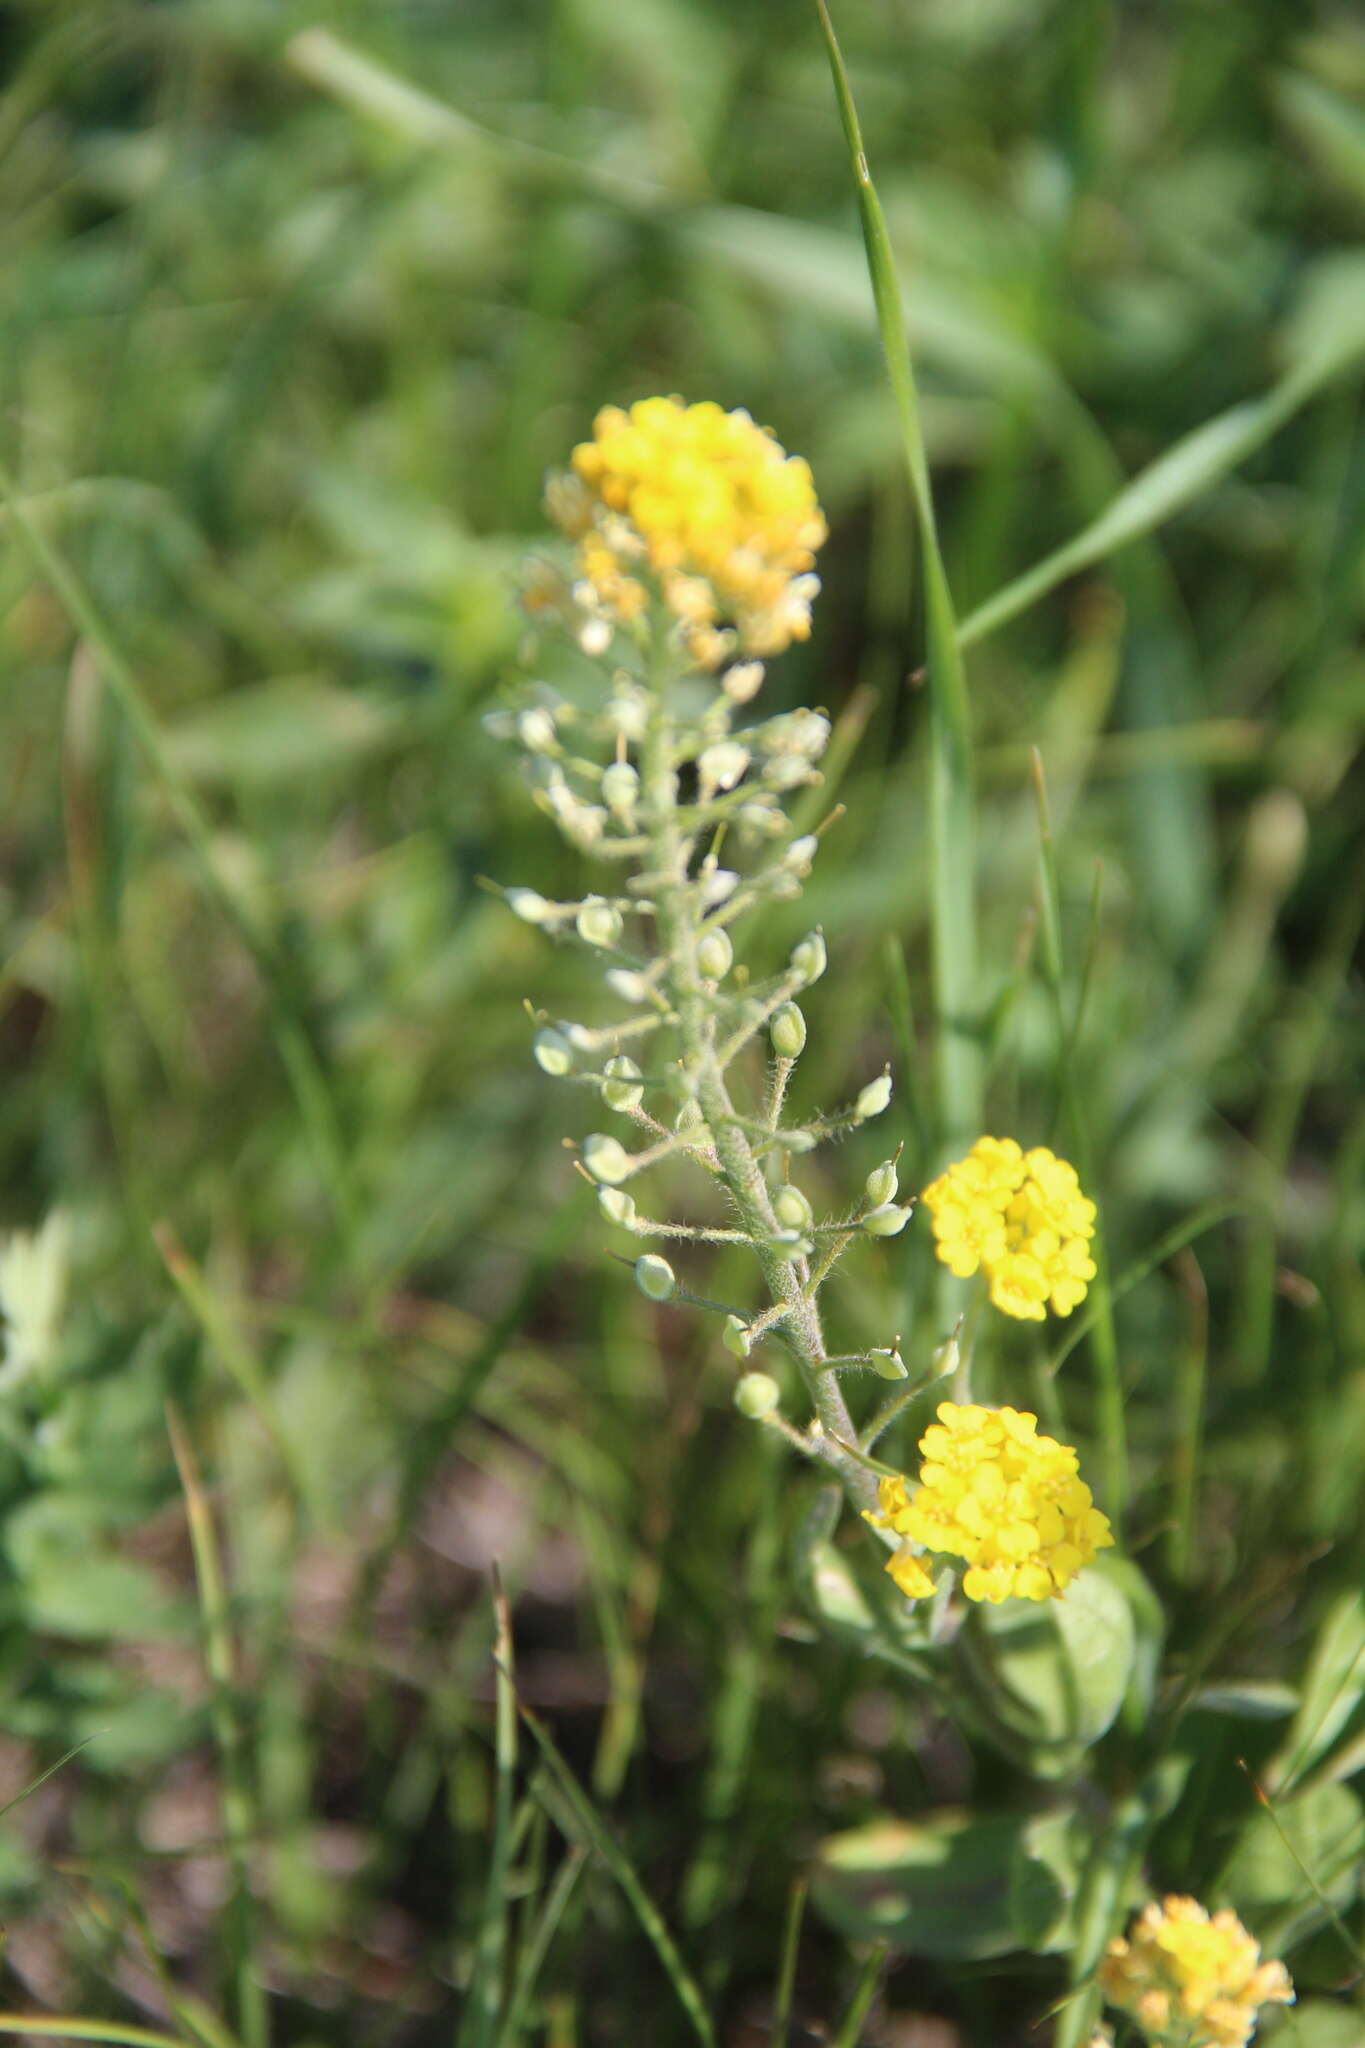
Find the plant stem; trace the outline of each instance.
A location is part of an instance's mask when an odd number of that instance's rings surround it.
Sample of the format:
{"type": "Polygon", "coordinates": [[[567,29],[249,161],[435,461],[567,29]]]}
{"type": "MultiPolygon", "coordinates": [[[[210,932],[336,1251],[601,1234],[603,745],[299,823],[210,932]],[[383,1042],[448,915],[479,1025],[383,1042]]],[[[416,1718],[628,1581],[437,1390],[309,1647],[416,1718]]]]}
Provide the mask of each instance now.
{"type": "Polygon", "coordinates": [[[697,958],[698,921],[687,869],[690,846],[680,832],[676,807],[672,723],[667,710],[665,685],[659,681],[644,750],[644,810],[650,841],[650,864],[661,947],[668,959],[667,979],[678,1025],[684,1067],[690,1076],[720,1164],[721,1174],[747,1234],[754,1239],[772,1301],[784,1307],[784,1335],[798,1362],[825,1435],[811,1440],[837,1472],[848,1496],[859,1508],[874,1504],[875,1481],[838,1447],[856,1439],[856,1432],[835,1376],[826,1372],[826,1352],[817,1303],[805,1289],[800,1274],[771,1241],[780,1233],[764,1174],[732,1102],[718,1054],[697,958]]]}

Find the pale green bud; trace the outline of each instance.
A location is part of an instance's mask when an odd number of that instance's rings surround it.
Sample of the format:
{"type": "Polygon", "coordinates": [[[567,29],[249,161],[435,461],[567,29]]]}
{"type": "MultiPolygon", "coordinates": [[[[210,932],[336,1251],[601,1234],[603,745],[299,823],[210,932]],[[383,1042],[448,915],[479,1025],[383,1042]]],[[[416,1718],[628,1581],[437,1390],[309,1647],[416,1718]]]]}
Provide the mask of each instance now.
{"type": "Polygon", "coordinates": [[[747,1419],[760,1420],[776,1411],[780,1403],[780,1389],[776,1381],[765,1373],[751,1372],[742,1377],[737,1384],[734,1397],[736,1407],[747,1419]]]}
{"type": "Polygon", "coordinates": [[[770,1038],[775,1053],[781,1058],[794,1059],[800,1055],[806,1043],[806,1026],[803,1014],[794,1002],[786,1002],[776,1011],[770,1023],[770,1038]]]}
{"type": "Polygon", "coordinates": [[[889,1073],[884,1073],[862,1088],[855,1105],[855,1116],[860,1120],[870,1119],[884,1112],[892,1098],[892,1083],[889,1073]]]}
{"type": "Polygon", "coordinates": [[[887,1203],[875,1209],[862,1219],[862,1228],[875,1237],[889,1237],[899,1234],[904,1228],[912,1212],[910,1207],[887,1203]]]}
{"type": "Polygon", "coordinates": [[[651,986],[643,975],[633,969],[615,968],[607,971],[605,979],[612,992],[629,1004],[639,1004],[648,1000],[651,986]]]}
{"type": "Polygon", "coordinates": [[[740,878],[736,871],[716,867],[702,877],[702,889],[703,903],[707,909],[713,909],[730,897],[738,885],[740,878]]]}
{"type": "Polygon", "coordinates": [[[777,1256],[790,1264],[799,1258],[810,1256],[813,1249],[811,1241],[794,1228],[781,1231],[768,1241],[777,1256]]]}
{"type": "Polygon", "coordinates": [[[865,1182],[865,1191],[868,1202],[876,1208],[891,1202],[898,1191],[898,1177],[895,1162],[888,1159],[870,1172],[865,1182]]]}
{"type": "Polygon", "coordinates": [[[703,789],[729,791],[740,781],[748,767],[750,759],[748,750],[735,741],[726,739],[705,748],[698,758],[698,775],[703,789]]]}
{"type": "Polygon", "coordinates": [[[610,700],[606,707],[605,715],[611,727],[630,741],[641,741],[645,736],[648,724],[648,710],[643,696],[617,696],[610,700]]]}
{"type": "Polygon", "coordinates": [[[645,1254],[635,1261],[634,1273],[637,1286],[649,1299],[660,1302],[669,1300],[676,1289],[676,1277],[669,1262],[656,1254],[645,1254]]]}
{"type": "Polygon", "coordinates": [[[697,946],[697,963],[702,974],[707,980],[719,981],[728,973],[733,961],[733,946],[727,932],[720,927],[702,934],[697,946]]]}
{"type": "Polygon", "coordinates": [[[722,678],[722,687],[727,698],[734,704],[742,704],[751,700],[761,686],[764,675],[764,665],[756,660],[734,665],[727,670],[722,678]]]}
{"type": "Polygon", "coordinates": [[[815,779],[809,764],[805,758],[796,754],[779,754],[769,758],[764,767],[764,779],[770,788],[780,793],[786,793],[815,779]]]}
{"type": "Polygon", "coordinates": [[[599,1190],[599,1208],[606,1219],[619,1227],[629,1229],[633,1227],[637,1213],[635,1201],[626,1191],[618,1187],[604,1186],[599,1190]]]}
{"type": "Polygon", "coordinates": [[[793,1185],[787,1184],[777,1190],[773,1197],[773,1210],[780,1224],[785,1228],[800,1231],[808,1230],[813,1220],[811,1205],[803,1192],[793,1185]]]}
{"type": "Polygon", "coordinates": [[[603,950],[610,950],[619,942],[623,928],[621,913],[604,899],[599,897],[588,897],[580,906],[576,919],[576,928],[580,937],[588,944],[603,950]]]}
{"type": "Polygon", "coordinates": [[[601,1084],[602,1097],[607,1106],[616,1111],[628,1112],[638,1107],[643,1097],[640,1068],[629,1056],[615,1055],[605,1063],[605,1078],[601,1084]]]}
{"type": "Polygon", "coordinates": [[[558,743],[554,720],[549,711],[542,707],[536,706],[521,711],[516,720],[518,738],[528,751],[542,753],[554,749],[558,743]]]}
{"type": "Polygon", "coordinates": [[[678,1133],[701,1131],[704,1125],[703,1113],[699,1104],[694,1097],[688,1096],[683,1102],[674,1120],[674,1130],[678,1133]]]}
{"type": "Polygon", "coordinates": [[[893,1347],[884,1349],[874,1349],[869,1356],[873,1370],[886,1381],[900,1381],[910,1376],[897,1348],[893,1347]]]}
{"type": "Polygon", "coordinates": [[[533,1056],[543,1071],[554,1077],[561,1077],[571,1073],[574,1064],[573,1049],[568,1039],[558,1029],[546,1028],[537,1032],[533,1044],[533,1056]]]}
{"type": "Polygon", "coordinates": [[[639,777],[635,768],[628,762],[618,761],[607,767],[603,774],[601,786],[604,801],[609,811],[618,818],[628,816],[634,808],[639,792],[639,777]]]}
{"type": "Polygon", "coordinates": [[[507,891],[505,899],[508,906],[518,918],[532,925],[543,925],[551,918],[555,907],[536,891],[525,888],[514,888],[507,891]]]}
{"type": "Polygon", "coordinates": [[[750,1355],[753,1340],[748,1327],[739,1316],[732,1314],[727,1317],[722,1333],[722,1342],[727,1350],[736,1358],[743,1359],[750,1355]]]}
{"type": "Polygon", "coordinates": [[[826,946],[821,932],[817,929],[797,945],[791,954],[790,963],[792,970],[800,975],[804,983],[808,985],[818,980],[825,973],[828,962],[826,946]]]}
{"type": "Polygon", "coordinates": [[[783,857],[784,865],[800,873],[807,873],[818,849],[818,840],[815,834],[803,835],[792,841],[783,857]]]}
{"type": "Polygon", "coordinates": [[[819,1140],[815,1133],[808,1130],[794,1129],[782,1132],[782,1141],[784,1149],[793,1154],[803,1155],[816,1149],[819,1140]]]}
{"type": "Polygon", "coordinates": [[[633,1162],[628,1152],[613,1136],[595,1132],[584,1141],[582,1152],[583,1163],[592,1178],[609,1186],[614,1186],[630,1177],[633,1162]]]}

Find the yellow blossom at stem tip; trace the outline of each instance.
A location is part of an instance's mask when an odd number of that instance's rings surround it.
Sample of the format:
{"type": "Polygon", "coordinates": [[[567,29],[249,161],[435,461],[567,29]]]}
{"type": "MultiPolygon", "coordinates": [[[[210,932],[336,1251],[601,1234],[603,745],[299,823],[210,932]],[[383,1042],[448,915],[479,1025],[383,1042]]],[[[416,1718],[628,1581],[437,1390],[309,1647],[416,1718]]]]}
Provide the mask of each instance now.
{"type": "Polygon", "coordinates": [[[614,627],[642,617],[657,592],[697,665],[715,669],[735,650],[754,656],[774,655],[810,632],[810,604],[818,589],[813,560],[827,533],[807,462],[787,452],[743,410],[727,412],[711,401],[686,406],[678,397],[657,397],[599,411],[591,440],[574,448],[570,474],[553,479],[546,498],[552,517],[577,544],[579,581],[574,592],[590,617],[614,627]]]}
{"type": "Polygon", "coordinates": [[[1150,2042],[1165,2048],[1245,2048],[1255,2029],[1260,2008],[1269,2003],[1294,2003],[1293,1986],[1281,1961],[1262,1962],[1258,1945],[1234,1913],[1225,1909],[1212,1916],[1192,1898],[1172,1895],[1146,1906],[1126,1937],[1112,1940],[1100,1968],[1100,1985],[1108,2002],[1137,2021],[1150,2042]]]}
{"type": "Polygon", "coordinates": [[[994,1306],[1017,1319],[1044,1320],[1048,1307],[1057,1315],[1067,1316],[1084,1297],[1097,1270],[1089,1250],[1096,1220],[1096,1206],[1082,1194],[1074,1168],[1043,1146],[1024,1152],[1015,1140],[985,1136],[923,1191],[921,1200],[933,1219],[937,1257],[962,1279],[983,1270],[994,1306]]]}
{"type": "Polygon", "coordinates": [[[919,1554],[923,1550],[959,1557],[967,1563],[962,1589],[970,1600],[995,1603],[1010,1597],[1041,1600],[1059,1596],[1085,1564],[1114,1541],[1107,1518],[1094,1507],[1090,1489],[1079,1477],[1076,1451],[1037,1431],[1037,1418],[1028,1412],[943,1402],[919,1446],[924,1462],[914,1491],[899,1474],[880,1480],[878,1512],[865,1518],[903,1538],[886,1569],[909,1599],[927,1596],[934,1584],[919,1554]]]}

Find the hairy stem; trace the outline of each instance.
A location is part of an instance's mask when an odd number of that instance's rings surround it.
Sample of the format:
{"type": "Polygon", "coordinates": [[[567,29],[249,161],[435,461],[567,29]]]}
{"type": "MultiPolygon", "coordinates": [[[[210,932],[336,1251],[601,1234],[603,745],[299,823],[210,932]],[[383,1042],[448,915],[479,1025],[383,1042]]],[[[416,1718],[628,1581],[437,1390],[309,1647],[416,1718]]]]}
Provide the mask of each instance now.
{"type": "Polygon", "coordinates": [[[658,688],[644,750],[644,808],[650,844],[651,875],[661,947],[668,959],[667,978],[678,1025],[683,1061],[710,1133],[723,1178],[747,1234],[754,1239],[772,1301],[784,1307],[783,1333],[798,1361],[821,1427],[809,1443],[837,1472],[849,1498],[858,1508],[875,1504],[875,1479],[841,1448],[857,1437],[836,1378],[826,1371],[827,1360],[818,1307],[794,1267],[771,1241],[779,1234],[766,1179],[730,1097],[697,962],[698,916],[687,868],[690,847],[679,829],[674,778],[672,727],[662,686],[658,688]]]}

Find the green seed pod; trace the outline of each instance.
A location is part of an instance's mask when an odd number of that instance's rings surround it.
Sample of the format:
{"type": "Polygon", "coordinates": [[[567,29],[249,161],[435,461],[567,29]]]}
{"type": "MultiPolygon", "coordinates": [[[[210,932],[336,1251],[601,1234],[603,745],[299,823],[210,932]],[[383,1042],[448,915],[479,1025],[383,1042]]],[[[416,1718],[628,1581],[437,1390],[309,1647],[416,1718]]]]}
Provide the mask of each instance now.
{"type": "Polygon", "coordinates": [[[803,1014],[794,1002],[786,1002],[775,1012],[770,1024],[770,1037],[774,1052],[781,1058],[792,1059],[798,1058],[806,1043],[806,1026],[803,1014]]]}
{"type": "Polygon", "coordinates": [[[583,1163],[592,1178],[609,1186],[615,1186],[630,1177],[633,1162],[628,1152],[613,1136],[595,1132],[585,1140],[582,1149],[583,1163]]]}
{"type": "Polygon", "coordinates": [[[669,1262],[656,1254],[646,1254],[636,1260],[634,1270],[636,1284],[640,1291],[650,1299],[659,1302],[668,1301],[676,1290],[676,1277],[669,1262]]]}
{"type": "Polygon", "coordinates": [[[563,1077],[571,1072],[574,1062],[572,1046],[564,1034],[554,1028],[545,1028],[537,1033],[533,1042],[533,1055],[537,1063],[546,1074],[556,1077],[563,1077]]]}
{"type": "Polygon", "coordinates": [[[893,1347],[889,1349],[874,1349],[870,1355],[872,1369],[886,1381],[899,1381],[908,1378],[908,1371],[898,1350],[893,1347]]]}
{"type": "Polygon", "coordinates": [[[873,1210],[862,1219],[862,1227],[867,1233],[876,1237],[889,1237],[899,1234],[904,1228],[912,1212],[910,1207],[887,1203],[873,1210]]]}
{"type": "Polygon", "coordinates": [[[695,1137],[698,1142],[708,1142],[708,1137],[701,1108],[695,1098],[689,1096],[683,1102],[674,1120],[674,1131],[680,1134],[687,1133],[695,1137]]]}
{"type": "Polygon", "coordinates": [[[737,1316],[732,1314],[727,1317],[722,1333],[722,1342],[727,1350],[736,1358],[743,1359],[750,1355],[753,1340],[747,1325],[737,1316]]]}
{"type": "Polygon", "coordinates": [[[523,746],[530,752],[541,753],[556,749],[557,737],[554,719],[548,710],[540,706],[533,706],[521,711],[517,718],[517,734],[523,746]]]}
{"type": "Polygon", "coordinates": [[[697,944],[697,962],[702,975],[708,980],[719,981],[728,973],[733,961],[733,947],[727,932],[719,927],[703,934],[697,944]]]}
{"type": "Polygon", "coordinates": [[[811,933],[796,946],[790,957],[791,970],[799,974],[806,985],[814,983],[825,973],[828,962],[826,946],[821,932],[817,930],[811,933]]]}
{"type": "Polygon", "coordinates": [[[859,1094],[855,1106],[855,1116],[860,1121],[872,1118],[884,1112],[892,1099],[892,1082],[888,1071],[866,1085],[859,1094]]]}
{"type": "Polygon", "coordinates": [[[790,1184],[786,1184],[774,1193],[772,1207],[778,1221],[784,1228],[801,1232],[809,1229],[813,1220],[813,1213],[809,1201],[800,1189],[790,1184]]]}
{"type": "Polygon", "coordinates": [[[608,1107],[619,1112],[628,1112],[638,1107],[643,1097],[640,1068],[629,1056],[615,1055],[605,1063],[605,1078],[601,1084],[601,1095],[608,1107]]]}
{"type": "Polygon", "coordinates": [[[576,919],[576,928],[580,937],[587,943],[599,949],[610,950],[619,942],[623,928],[621,913],[604,899],[599,897],[588,897],[580,906],[576,919]]]}
{"type": "Polygon", "coordinates": [[[632,969],[617,968],[606,971],[605,979],[612,992],[626,1002],[632,1004],[644,1003],[649,999],[650,985],[643,975],[632,969]]]}
{"type": "Polygon", "coordinates": [[[898,1177],[895,1162],[888,1160],[873,1169],[866,1178],[865,1191],[868,1202],[876,1208],[893,1201],[898,1189],[898,1177]]]}
{"type": "Polygon", "coordinates": [[[635,1201],[629,1194],[619,1187],[603,1186],[599,1191],[599,1208],[606,1219],[617,1226],[629,1229],[634,1226],[637,1211],[635,1201]]]}
{"type": "Polygon", "coordinates": [[[751,1420],[759,1420],[775,1412],[779,1405],[781,1396],[778,1384],[768,1374],[752,1372],[743,1376],[737,1384],[734,1397],[736,1407],[742,1415],[751,1420]]]}
{"type": "Polygon", "coordinates": [[[811,1241],[796,1230],[783,1230],[767,1241],[778,1257],[789,1263],[803,1257],[809,1257],[814,1249],[811,1241]]]}
{"type": "Polygon", "coordinates": [[[539,926],[549,921],[555,907],[536,891],[525,888],[513,888],[506,892],[505,900],[508,906],[518,918],[530,924],[539,926]]]}
{"type": "Polygon", "coordinates": [[[639,792],[639,775],[629,762],[619,761],[611,764],[604,770],[601,786],[603,798],[608,810],[618,818],[628,817],[634,808],[639,792]]]}

